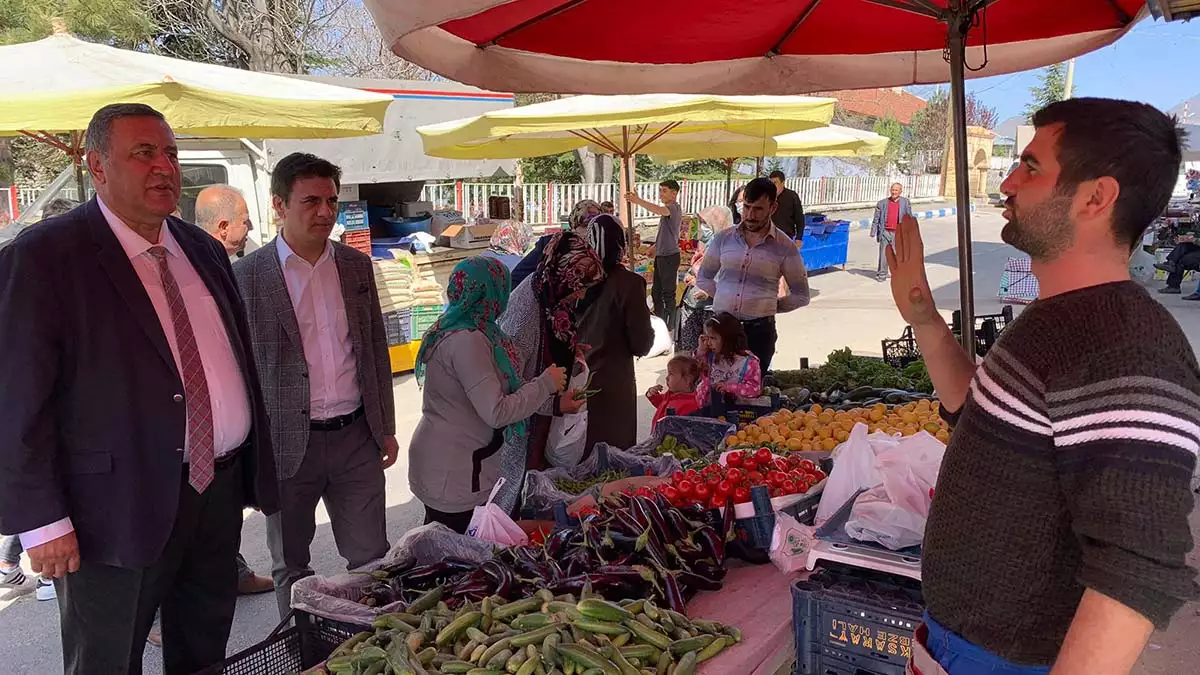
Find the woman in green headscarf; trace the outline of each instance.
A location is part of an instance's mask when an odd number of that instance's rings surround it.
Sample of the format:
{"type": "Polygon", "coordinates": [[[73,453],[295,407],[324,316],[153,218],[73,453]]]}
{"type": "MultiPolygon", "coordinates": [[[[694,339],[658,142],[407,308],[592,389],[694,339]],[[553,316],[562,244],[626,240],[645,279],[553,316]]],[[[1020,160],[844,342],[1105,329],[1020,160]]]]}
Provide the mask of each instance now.
{"type": "Polygon", "coordinates": [[[524,443],[527,419],[564,387],[566,376],[564,368],[552,364],[530,382],[522,382],[516,367],[519,362],[513,343],[496,322],[507,306],[511,283],[508,269],[495,258],[476,256],[458,262],[447,287],[448,309],[424,336],[416,361],[416,376],[423,389],[422,415],[410,444],[409,479],[413,492],[426,508],[425,523],[437,521],[460,533],[465,533],[475,506],[483,504],[501,471],[499,451],[504,443],[524,443]]]}

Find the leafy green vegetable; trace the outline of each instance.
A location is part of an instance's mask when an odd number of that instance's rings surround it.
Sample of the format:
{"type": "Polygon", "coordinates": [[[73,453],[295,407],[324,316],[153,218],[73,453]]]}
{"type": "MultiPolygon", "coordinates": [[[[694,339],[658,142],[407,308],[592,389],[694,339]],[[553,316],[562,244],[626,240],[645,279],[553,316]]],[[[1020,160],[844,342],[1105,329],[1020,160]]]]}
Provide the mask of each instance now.
{"type": "Polygon", "coordinates": [[[815,368],[786,371],[770,371],[780,387],[789,388],[804,387],[818,393],[837,387],[844,391],[862,386],[869,386],[881,388],[892,388],[932,393],[933,389],[923,362],[912,363],[903,371],[896,369],[879,359],[853,355],[848,347],[830,353],[825,364],[815,368]]]}

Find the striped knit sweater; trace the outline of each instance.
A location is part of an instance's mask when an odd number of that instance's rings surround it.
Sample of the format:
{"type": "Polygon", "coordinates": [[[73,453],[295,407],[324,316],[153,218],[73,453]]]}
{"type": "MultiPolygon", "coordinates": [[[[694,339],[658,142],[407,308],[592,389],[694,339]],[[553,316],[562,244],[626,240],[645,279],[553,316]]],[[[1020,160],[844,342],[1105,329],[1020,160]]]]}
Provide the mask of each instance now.
{"type": "Polygon", "coordinates": [[[1196,597],[1195,572],[1184,564],[1193,543],[1187,519],[1195,504],[1189,486],[1200,444],[1200,368],[1183,332],[1166,310],[1132,281],[1087,288],[1035,302],[1004,332],[974,377],[966,404],[953,417],[954,431],[942,465],[924,541],[923,588],[928,610],[938,622],[970,641],[1018,664],[1052,665],[1086,586],[1121,602],[1163,628],[1183,602],[1196,597]]]}

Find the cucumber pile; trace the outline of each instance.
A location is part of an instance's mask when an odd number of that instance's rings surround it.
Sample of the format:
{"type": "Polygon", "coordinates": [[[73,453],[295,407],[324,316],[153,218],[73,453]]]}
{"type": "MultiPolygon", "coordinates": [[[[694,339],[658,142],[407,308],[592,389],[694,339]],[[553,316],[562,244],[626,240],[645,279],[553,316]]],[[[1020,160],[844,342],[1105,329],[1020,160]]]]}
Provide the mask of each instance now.
{"type": "Polygon", "coordinates": [[[453,612],[442,601],[425,611],[388,614],[376,618],[373,631],[359,633],[338,647],[323,666],[308,672],[313,675],[432,675],[437,673],[467,675],[693,675],[697,665],[742,640],[741,632],[735,627],[687,617],[643,599],[615,603],[595,597],[556,596],[546,589],[531,597],[509,602],[491,596],[478,603],[466,603],[453,612]]]}

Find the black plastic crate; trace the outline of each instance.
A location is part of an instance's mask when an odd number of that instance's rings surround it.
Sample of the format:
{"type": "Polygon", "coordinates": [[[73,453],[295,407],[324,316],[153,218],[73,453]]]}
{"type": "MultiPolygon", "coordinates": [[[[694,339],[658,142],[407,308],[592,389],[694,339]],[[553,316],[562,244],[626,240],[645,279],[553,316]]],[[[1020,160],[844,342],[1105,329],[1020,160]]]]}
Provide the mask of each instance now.
{"type": "MultiPolygon", "coordinates": [[[[1007,304],[999,314],[981,315],[974,317],[976,326],[975,331],[975,337],[976,351],[979,356],[985,356],[990,349],[994,345],[1000,334],[1014,319],[1013,307],[1007,304]]],[[[952,317],[952,331],[957,335],[961,335],[961,310],[954,310],[952,317]]]]}
{"type": "Polygon", "coordinates": [[[894,368],[901,369],[914,362],[921,360],[922,356],[917,345],[911,326],[906,326],[901,336],[896,339],[882,339],[881,348],[883,360],[894,368]]]}
{"type": "Polygon", "coordinates": [[[902,577],[829,562],[806,580],[794,582],[792,586],[793,616],[797,661],[795,675],[902,675],[911,654],[913,634],[922,619],[924,603],[919,582],[902,577]]]}
{"type": "Polygon", "coordinates": [[[364,626],[328,619],[298,610],[293,610],[301,639],[300,644],[304,667],[312,667],[324,661],[342,643],[361,632],[375,630],[370,626],[364,626]]]}
{"type": "Polygon", "coordinates": [[[744,401],[729,400],[720,392],[714,390],[711,395],[709,405],[692,415],[715,418],[723,418],[731,424],[750,423],[762,416],[769,415],[779,410],[782,406],[782,396],[777,393],[768,394],[757,398],[744,401]]]}
{"type": "Polygon", "coordinates": [[[221,662],[199,671],[196,675],[255,675],[293,673],[320,662],[305,663],[302,657],[302,641],[300,628],[288,625],[286,619],[263,641],[231,656],[221,662]]]}

